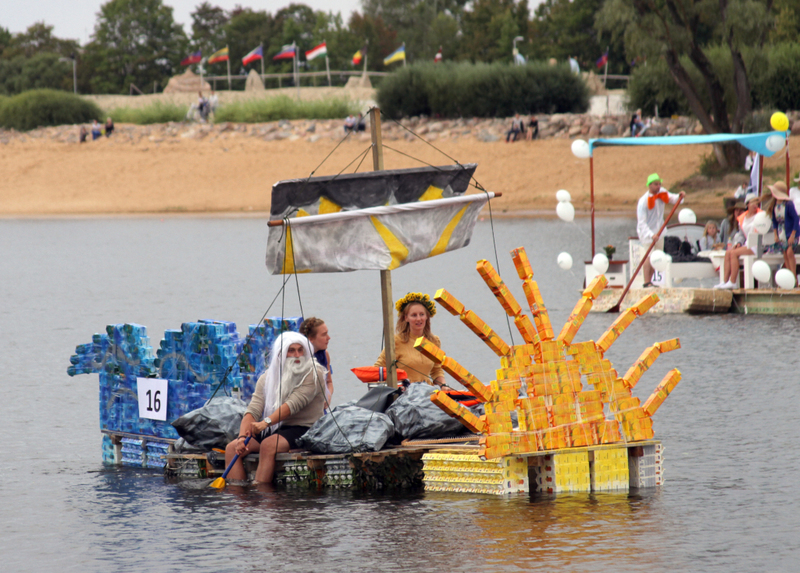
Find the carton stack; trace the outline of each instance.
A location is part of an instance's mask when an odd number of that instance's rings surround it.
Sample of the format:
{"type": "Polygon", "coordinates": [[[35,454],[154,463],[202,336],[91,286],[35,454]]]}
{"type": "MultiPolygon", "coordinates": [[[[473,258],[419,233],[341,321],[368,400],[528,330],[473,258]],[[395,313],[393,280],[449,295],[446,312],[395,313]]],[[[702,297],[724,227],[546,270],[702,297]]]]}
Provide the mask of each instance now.
{"type": "Polygon", "coordinates": [[[589,458],[591,482],[591,491],[600,491],[627,490],[629,486],[628,448],[624,447],[616,447],[593,450],[589,452],[589,458]]]}
{"type": "Polygon", "coordinates": [[[531,491],[550,493],[577,492],[589,492],[591,487],[589,459],[587,449],[577,451],[570,451],[531,458],[531,491]]]}
{"type": "Polygon", "coordinates": [[[529,491],[527,461],[522,457],[510,456],[488,460],[483,460],[480,456],[458,453],[447,452],[443,453],[427,453],[422,455],[425,491],[465,492],[498,495],[529,491]]]}

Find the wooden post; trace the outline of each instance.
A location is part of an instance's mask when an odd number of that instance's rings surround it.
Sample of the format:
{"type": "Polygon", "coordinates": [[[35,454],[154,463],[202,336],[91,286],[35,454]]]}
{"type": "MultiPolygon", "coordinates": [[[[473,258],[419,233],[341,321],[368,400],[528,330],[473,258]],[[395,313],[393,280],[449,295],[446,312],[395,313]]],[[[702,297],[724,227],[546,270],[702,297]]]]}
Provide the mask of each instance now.
{"type": "MultiPolygon", "coordinates": [[[[392,388],[397,388],[396,360],[394,340],[394,303],[392,293],[391,270],[380,270],[380,276],[383,322],[383,326],[385,346],[385,357],[387,372],[387,385],[392,388]]],[[[370,109],[370,120],[373,160],[373,170],[378,171],[384,170],[383,159],[380,112],[376,106],[370,109]]]]}

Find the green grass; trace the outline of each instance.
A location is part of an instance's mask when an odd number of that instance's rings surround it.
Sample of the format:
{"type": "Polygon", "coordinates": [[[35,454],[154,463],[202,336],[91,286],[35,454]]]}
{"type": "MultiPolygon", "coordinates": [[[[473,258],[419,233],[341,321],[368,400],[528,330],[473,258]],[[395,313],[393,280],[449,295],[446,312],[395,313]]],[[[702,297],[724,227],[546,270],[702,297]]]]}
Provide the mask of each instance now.
{"type": "Polygon", "coordinates": [[[185,119],[189,106],[170,103],[156,102],[149,105],[138,108],[121,107],[112,109],[106,115],[112,117],[116,123],[129,123],[141,125],[172,122],[179,122],[185,119]]]}
{"type": "Polygon", "coordinates": [[[276,96],[262,99],[252,99],[220,105],[215,115],[215,122],[224,121],[242,123],[253,123],[274,121],[284,119],[328,119],[341,118],[358,111],[358,105],[348,99],[330,99],[311,101],[297,101],[287,96],[276,96]]]}

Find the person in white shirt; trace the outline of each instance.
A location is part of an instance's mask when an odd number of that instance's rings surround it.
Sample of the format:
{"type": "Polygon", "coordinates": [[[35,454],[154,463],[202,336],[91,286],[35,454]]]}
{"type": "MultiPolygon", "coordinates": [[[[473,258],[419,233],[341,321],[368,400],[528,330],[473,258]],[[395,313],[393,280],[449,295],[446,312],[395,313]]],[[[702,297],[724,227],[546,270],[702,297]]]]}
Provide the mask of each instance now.
{"type": "MultiPolygon", "coordinates": [[[[677,194],[671,193],[661,186],[662,180],[657,173],[652,173],[647,180],[648,191],[639,199],[637,206],[637,233],[640,241],[645,249],[652,244],[656,234],[664,221],[664,207],[667,203],[674,204],[685,197],[684,191],[677,194]]],[[[645,287],[653,286],[651,282],[654,271],[647,257],[643,266],[645,287]]],[[[663,236],[659,236],[654,248],[663,250],[664,243],[663,236]]]]}

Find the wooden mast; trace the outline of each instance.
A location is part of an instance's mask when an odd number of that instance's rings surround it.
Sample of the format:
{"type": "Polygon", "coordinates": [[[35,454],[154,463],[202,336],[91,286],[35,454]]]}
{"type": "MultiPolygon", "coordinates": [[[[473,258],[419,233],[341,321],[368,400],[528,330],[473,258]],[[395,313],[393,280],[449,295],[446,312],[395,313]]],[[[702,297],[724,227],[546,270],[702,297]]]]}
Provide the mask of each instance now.
{"type": "MultiPolygon", "coordinates": [[[[386,380],[388,387],[397,388],[396,360],[394,338],[394,303],[392,293],[391,270],[380,270],[380,276],[383,322],[385,360],[387,372],[386,380]]],[[[382,143],[380,109],[373,106],[370,110],[370,118],[373,164],[374,171],[380,171],[384,169],[382,143]]]]}

